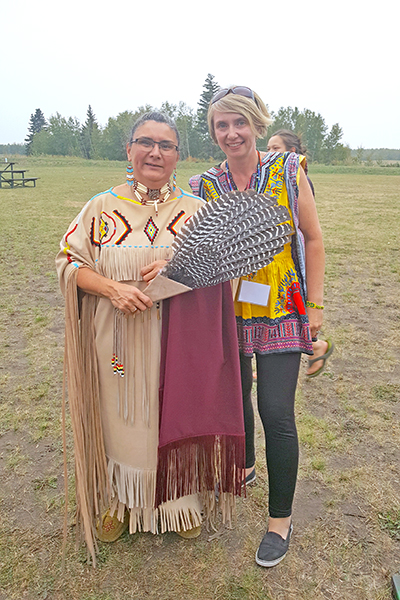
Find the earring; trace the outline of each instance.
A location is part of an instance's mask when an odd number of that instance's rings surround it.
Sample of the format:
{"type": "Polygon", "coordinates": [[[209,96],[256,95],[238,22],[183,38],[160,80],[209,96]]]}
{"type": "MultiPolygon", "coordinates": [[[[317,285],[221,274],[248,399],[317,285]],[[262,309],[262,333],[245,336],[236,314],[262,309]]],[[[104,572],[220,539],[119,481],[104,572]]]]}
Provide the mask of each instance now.
{"type": "Polygon", "coordinates": [[[127,184],[130,186],[132,186],[134,179],[134,175],[133,168],[131,164],[128,164],[126,170],[126,174],[127,184]]]}
{"type": "Polygon", "coordinates": [[[177,175],[176,168],[175,168],[173,176],[173,190],[174,192],[177,186],[176,177],[177,175]]]}

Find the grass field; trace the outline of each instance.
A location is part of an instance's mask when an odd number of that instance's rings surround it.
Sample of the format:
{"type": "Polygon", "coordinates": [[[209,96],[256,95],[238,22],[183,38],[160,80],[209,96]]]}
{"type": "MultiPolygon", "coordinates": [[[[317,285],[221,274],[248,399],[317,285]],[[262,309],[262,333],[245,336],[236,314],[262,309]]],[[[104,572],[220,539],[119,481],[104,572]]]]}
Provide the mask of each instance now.
{"type": "MultiPolygon", "coordinates": [[[[258,426],[257,484],[248,490],[248,497],[238,502],[236,529],[222,529],[212,536],[204,530],[198,540],[183,540],[174,534],[124,536],[113,545],[100,544],[99,566],[95,571],[88,565],[84,548],[75,548],[72,493],[65,573],[61,571],[62,526],[64,502],[60,413],[61,409],[63,346],[63,299],[59,291],[53,263],[59,241],[74,216],[91,196],[124,180],[123,163],[54,158],[18,158],[19,166],[40,178],[35,189],[0,190],[1,221],[0,252],[0,474],[0,600],[125,600],[129,599],[170,600],[177,598],[192,600],[382,600],[390,598],[390,576],[400,570],[400,345],[399,341],[400,237],[400,168],[311,168],[327,252],[324,334],[333,338],[337,348],[324,373],[314,380],[305,381],[303,364],[297,395],[297,414],[301,448],[300,470],[294,510],[294,532],[288,557],[273,570],[257,568],[253,558],[265,528],[267,509],[267,483],[262,435],[258,426]]],[[[199,162],[179,165],[178,182],[187,189],[187,178],[207,167],[199,162]]],[[[72,444],[69,434],[69,477],[73,477],[72,444]]]]}

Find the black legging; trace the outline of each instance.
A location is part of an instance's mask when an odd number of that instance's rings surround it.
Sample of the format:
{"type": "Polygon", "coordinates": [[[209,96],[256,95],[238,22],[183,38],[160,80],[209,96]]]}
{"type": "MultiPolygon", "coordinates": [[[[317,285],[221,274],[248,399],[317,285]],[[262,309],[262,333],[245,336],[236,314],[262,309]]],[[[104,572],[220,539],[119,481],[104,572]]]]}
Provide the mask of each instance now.
{"type": "MultiPolygon", "coordinates": [[[[291,515],[297,476],[299,451],[294,412],[295,393],[300,365],[301,352],[277,354],[256,355],[257,367],[257,389],[258,409],[264,428],[266,443],[266,453],[269,487],[269,513],[271,517],[278,518],[287,517],[291,515]]],[[[251,399],[251,392],[253,380],[251,357],[240,356],[245,428],[246,434],[246,468],[253,466],[255,462],[254,433],[254,414],[251,399]]]]}

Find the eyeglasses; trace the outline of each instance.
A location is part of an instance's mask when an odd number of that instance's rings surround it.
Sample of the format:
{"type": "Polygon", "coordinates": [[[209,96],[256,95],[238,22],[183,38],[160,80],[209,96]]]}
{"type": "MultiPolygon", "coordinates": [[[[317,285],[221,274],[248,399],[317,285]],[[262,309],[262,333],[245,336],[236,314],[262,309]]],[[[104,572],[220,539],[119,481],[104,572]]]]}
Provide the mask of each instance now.
{"type": "Polygon", "coordinates": [[[211,105],[215,103],[223,98],[230,93],[243,96],[251,99],[255,102],[254,92],[250,88],[243,86],[234,86],[236,87],[225,88],[221,89],[215,94],[211,100],[211,105]]]}
{"type": "Polygon", "coordinates": [[[148,151],[152,150],[157,143],[159,149],[162,154],[173,154],[174,150],[179,151],[179,147],[172,142],[167,140],[163,140],[159,142],[147,137],[142,137],[131,140],[131,144],[134,143],[138,145],[140,149],[148,151]]]}

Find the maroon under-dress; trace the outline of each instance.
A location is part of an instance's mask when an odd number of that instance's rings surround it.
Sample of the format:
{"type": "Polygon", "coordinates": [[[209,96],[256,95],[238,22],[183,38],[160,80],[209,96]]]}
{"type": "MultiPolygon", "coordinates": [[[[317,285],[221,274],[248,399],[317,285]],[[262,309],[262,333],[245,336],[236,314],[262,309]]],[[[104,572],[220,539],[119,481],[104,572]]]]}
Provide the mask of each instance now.
{"type": "Polygon", "coordinates": [[[221,492],[240,496],[245,458],[245,442],[238,347],[235,317],[230,283],[196,290],[163,301],[163,314],[160,375],[160,418],[156,497],[156,505],[173,498],[195,493],[208,491],[214,493],[217,483],[221,492]]]}

